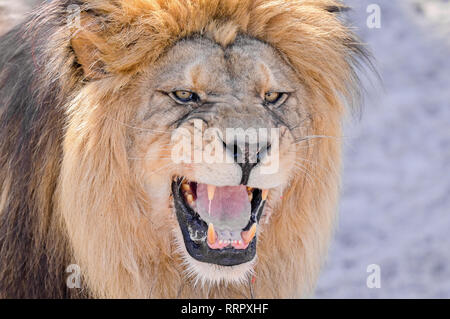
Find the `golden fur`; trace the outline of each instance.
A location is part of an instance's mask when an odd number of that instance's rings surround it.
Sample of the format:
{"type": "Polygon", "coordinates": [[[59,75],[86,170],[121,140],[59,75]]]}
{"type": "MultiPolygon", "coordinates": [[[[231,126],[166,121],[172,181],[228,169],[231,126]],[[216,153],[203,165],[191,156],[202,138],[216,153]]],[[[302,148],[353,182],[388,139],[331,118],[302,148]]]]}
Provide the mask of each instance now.
{"type": "MultiPolygon", "coordinates": [[[[56,241],[48,254],[61,257],[58,269],[64,269],[69,262],[79,264],[82,270],[84,287],[89,296],[111,298],[199,298],[285,298],[306,296],[311,293],[326,253],[336,216],[341,160],[341,121],[345,109],[357,93],[358,83],[354,68],[361,50],[355,37],[332,11],[343,6],[339,2],[331,0],[308,0],[300,1],[278,0],[117,0],[113,1],[87,0],[82,3],[82,29],[77,31],[62,24],[52,33],[41,53],[49,58],[43,70],[42,83],[53,83],[56,77],[59,84],[57,101],[61,101],[63,123],[43,124],[40,138],[45,141],[40,152],[47,154],[45,162],[32,163],[44,178],[40,179],[32,173],[27,183],[35,194],[28,199],[37,216],[34,234],[41,234],[35,243],[56,241]],[[317,137],[298,146],[297,152],[308,160],[283,189],[269,197],[270,221],[263,226],[258,245],[258,257],[254,268],[256,281],[194,285],[195,280],[186,276],[186,266],[172,234],[176,223],[168,197],[149,199],[141,162],[130,161],[130,152],[139,152],[132,143],[140,138],[131,129],[140,101],[138,85],[143,71],[153,66],[177,41],[197,33],[225,47],[234,42],[239,33],[260,40],[275,48],[293,69],[308,97],[308,107],[311,117],[307,135],[317,137]],[[48,131],[55,128],[65,133],[60,140],[48,131]]],[[[0,214],[7,215],[8,202],[18,201],[11,193],[13,171],[8,160],[1,163],[0,214]]],[[[165,167],[163,146],[168,143],[164,134],[154,134],[151,139],[139,144],[140,149],[151,148],[160,159],[152,161],[152,172],[165,167]]],[[[154,174],[151,183],[161,185],[168,184],[167,175],[154,174]]],[[[37,17],[30,24],[30,30],[37,29],[42,19],[37,17]]],[[[10,279],[10,290],[15,291],[18,279],[10,279]]],[[[5,145],[0,155],[12,159],[5,145]]],[[[57,12],[58,3],[48,5],[57,12]]]]}

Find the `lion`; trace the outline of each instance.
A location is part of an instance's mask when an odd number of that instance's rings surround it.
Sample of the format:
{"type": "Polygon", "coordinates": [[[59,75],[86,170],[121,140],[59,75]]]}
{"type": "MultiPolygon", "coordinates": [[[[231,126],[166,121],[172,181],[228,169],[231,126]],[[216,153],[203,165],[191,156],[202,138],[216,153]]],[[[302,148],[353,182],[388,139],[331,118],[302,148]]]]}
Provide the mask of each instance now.
{"type": "MultiPolygon", "coordinates": [[[[369,57],[364,47],[338,15],[345,8],[341,2],[332,0],[207,0],[57,0],[41,5],[26,21],[0,38],[0,294],[4,298],[294,298],[311,296],[335,225],[340,181],[342,120],[361,89],[356,70],[369,57]],[[214,154],[222,152],[227,160],[220,162],[174,160],[175,133],[204,134],[213,128],[214,154]],[[256,144],[247,134],[249,130],[266,131],[271,133],[258,135],[256,144]],[[79,285],[71,285],[71,269],[79,269],[79,285]],[[277,161],[276,169],[268,173],[264,168],[277,161]],[[228,134],[228,129],[242,130],[234,135],[228,134]]],[[[196,147],[210,145],[205,137],[196,147]]]]}

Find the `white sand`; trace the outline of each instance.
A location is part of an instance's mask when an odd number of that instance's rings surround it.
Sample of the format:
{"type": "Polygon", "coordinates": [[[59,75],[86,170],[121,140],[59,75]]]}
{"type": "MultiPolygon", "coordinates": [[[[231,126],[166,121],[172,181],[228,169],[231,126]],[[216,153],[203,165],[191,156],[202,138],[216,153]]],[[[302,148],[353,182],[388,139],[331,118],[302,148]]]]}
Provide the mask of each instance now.
{"type": "Polygon", "coordinates": [[[343,179],[343,194],[340,210],[340,221],[327,264],[320,278],[316,293],[317,298],[450,298],[450,48],[443,43],[449,40],[450,23],[444,19],[436,18],[436,11],[419,10],[414,3],[420,2],[427,7],[439,8],[438,13],[450,9],[450,2],[442,0],[428,0],[424,1],[406,0],[396,1],[388,0],[376,1],[382,8],[382,28],[369,30],[365,25],[366,7],[372,1],[353,0],[347,2],[356,9],[350,15],[363,38],[373,49],[384,84],[384,91],[371,89],[364,108],[362,120],[349,126],[345,138],[346,145],[345,172],[343,179]],[[378,264],[381,268],[381,289],[370,289],[366,287],[367,269],[368,264],[378,264]]]}

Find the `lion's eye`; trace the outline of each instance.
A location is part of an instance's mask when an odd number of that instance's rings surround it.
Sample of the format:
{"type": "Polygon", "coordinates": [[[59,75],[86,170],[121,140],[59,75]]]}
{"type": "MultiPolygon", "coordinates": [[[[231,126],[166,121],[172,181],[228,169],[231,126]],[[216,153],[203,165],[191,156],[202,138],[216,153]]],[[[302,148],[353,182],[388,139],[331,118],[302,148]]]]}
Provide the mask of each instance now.
{"type": "Polygon", "coordinates": [[[282,93],[274,92],[269,92],[265,94],[265,102],[272,104],[274,104],[280,101],[280,100],[283,96],[283,94],[282,93]]]}
{"type": "Polygon", "coordinates": [[[179,90],[172,93],[173,97],[177,100],[183,103],[193,102],[197,102],[199,99],[198,95],[195,93],[188,91],[183,90],[179,90]]]}

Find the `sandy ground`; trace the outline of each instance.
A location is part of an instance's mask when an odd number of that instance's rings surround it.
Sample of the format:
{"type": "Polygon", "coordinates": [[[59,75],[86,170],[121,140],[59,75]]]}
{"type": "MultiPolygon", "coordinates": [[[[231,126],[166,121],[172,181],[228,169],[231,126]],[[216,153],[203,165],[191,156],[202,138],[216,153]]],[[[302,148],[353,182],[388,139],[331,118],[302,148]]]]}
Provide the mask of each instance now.
{"type": "Polygon", "coordinates": [[[434,0],[423,1],[391,0],[377,1],[382,10],[382,29],[368,29],[365,22],[367,15],[366,8],[372,1],[346,1],[355,8],[350,17],[364,41],[371,47],[383,81],[384,90],[376,90],[370,87],[361,121],[355,120],[347,126],[345,137],[346,151],[339,224],[326,266],[320,278],[316,293],[316,298],[450,298],[450,49],[447,45],[450,28],[449,20],[439,18],[443,12],[449,12],[450,2],[434,0]],[[381,288],[366,288],[367,268],[372,263],[381,267],[381,288]]]}

